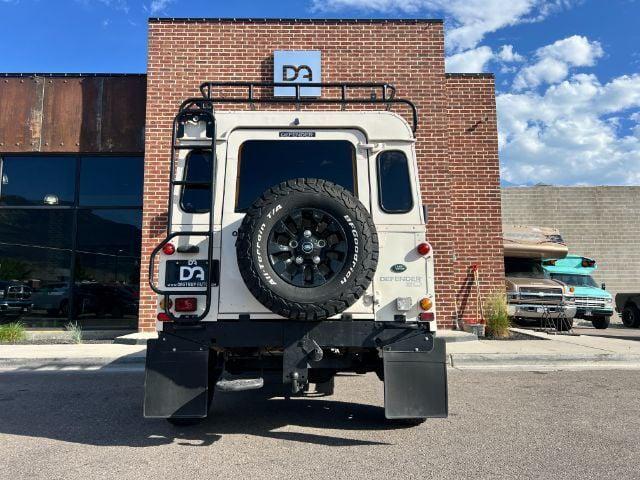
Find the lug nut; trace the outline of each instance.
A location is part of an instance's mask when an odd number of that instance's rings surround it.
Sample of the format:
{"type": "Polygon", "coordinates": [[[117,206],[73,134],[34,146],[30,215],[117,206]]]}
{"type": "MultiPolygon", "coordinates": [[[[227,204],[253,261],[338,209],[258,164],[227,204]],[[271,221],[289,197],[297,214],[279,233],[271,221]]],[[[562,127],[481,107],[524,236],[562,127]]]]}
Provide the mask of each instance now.
{"type": "Polygon", "coordinates": [[[299,256],[295,258],[295,263],[299,265],[303,263],[303,258],[299,256]]]}
{"type": "Polygon", "coordinates": [[[312,260],[314,264],[319,264],[320,262],[320,257],[318,256],[314,256],[312,260]]]}
{"type": "Polygon", "coordinates": [[[311,237],[312,233],[310,230],[305,230],[303,233],[304,237],[308,238],[311,237]]]}
{"type": "Polygon", "coordinates": [[[324,240],[318,240],[317,245],[320,248],[324,248],[326,245],[326,241],[324,240]]]}

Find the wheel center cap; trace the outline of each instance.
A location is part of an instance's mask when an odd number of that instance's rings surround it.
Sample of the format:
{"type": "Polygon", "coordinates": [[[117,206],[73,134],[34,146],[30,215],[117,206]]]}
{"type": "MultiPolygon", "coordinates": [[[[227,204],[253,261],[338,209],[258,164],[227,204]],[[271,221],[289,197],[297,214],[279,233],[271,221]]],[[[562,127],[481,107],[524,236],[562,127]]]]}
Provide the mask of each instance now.
{"type": "Polygon", "coordinates": [[[310,242],[306,242],[302,243],[302,251],[307,254],[312,252],[314,248],[313,244],[310,242]]]}

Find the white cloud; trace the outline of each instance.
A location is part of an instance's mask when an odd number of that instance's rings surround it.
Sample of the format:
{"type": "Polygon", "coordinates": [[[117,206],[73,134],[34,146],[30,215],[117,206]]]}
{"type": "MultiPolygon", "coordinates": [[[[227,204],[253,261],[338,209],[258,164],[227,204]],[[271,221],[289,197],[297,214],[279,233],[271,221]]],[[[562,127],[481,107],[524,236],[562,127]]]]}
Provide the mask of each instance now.
{"type": "Polygon", "coordinates": [[[472,73],[483,72],[486,64],[493,58],[494,54],[490,47],[486,46],[482,46],[475,49],[468,50],[463,52],[452,55],[446,58],[446,71],[449,73],[472,73]]]}
{"type": "Polygon", "coordinates": [[[503,45],[497,55],[497,58],[501,61],[505,63],[515,63],[524,61],[524,57],[521,55],[515,52],[512,45],[503,45]]]}
{"type": "Polygon", "coordinates": [[[536,62],[523,68],[516,76],[514,80],[514,89],[521,90],[528,88],[534,88],[540,85],[557,83],[567,78],[571,67],[578,67],[593,66],[598,58],[602,57],[604,53],[599,42],[595,41],[590,41],[584,36],[575,35],[538,49],[535,54],[536,62]]]}
{"type": "Polygon", "coordinates": [[[312,9],[321,12],[352,9],[390,13],[444,15],[447,22],[447,34],[446,39],[448,51],[455,53],[476,47],[486,34],[494,32],[502,28],[520,23],[541,21],[555,11],[572,6],[581,0],[413,0],[312,0],[312,9]]]}
{"type": "Polygon", "coordinates": [[[163,13],[166,9],[174,0],[152,0],[149,7],[149,11],[151,16],[158,14],[163,13]]]}
{"type": "Polygon", "coordinates": [[[556,184],[640,184],[640,129],[637,122],[640,118],[640,74],[618,77],[602,85],[594,75],[579,74],[549,88],[542,94],[533,92],[501,94],[497,97],[502,168],[502,174],[505,180],[516,184],[542,182],[556,184]],[[621,118],[636,122],[635,126],[626,131],[621,130],[621,118]]]}

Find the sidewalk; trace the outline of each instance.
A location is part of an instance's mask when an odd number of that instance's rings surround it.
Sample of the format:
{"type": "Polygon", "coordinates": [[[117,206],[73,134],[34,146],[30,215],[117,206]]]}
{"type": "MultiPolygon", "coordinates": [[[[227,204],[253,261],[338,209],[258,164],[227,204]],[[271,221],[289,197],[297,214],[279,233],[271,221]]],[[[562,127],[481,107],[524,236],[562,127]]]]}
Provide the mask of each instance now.
{"type": "MultiPolygon", "coordinates": [[[[513,329],[531,336],[532,340],[481,340],[461,341],[460,335],[450,334],[447,343],[447,362],[450,367],[462,369],[510,368],[521,369],[576,368],[640,368],[640,341],[590,336],[575,336],[555,335],[513,329]]],[[[0,345],[0,370],[88,370],[108,368],[142,368],[145,357],[145,345],[137,344],[72,344],[68,345],[0,345]]]]}

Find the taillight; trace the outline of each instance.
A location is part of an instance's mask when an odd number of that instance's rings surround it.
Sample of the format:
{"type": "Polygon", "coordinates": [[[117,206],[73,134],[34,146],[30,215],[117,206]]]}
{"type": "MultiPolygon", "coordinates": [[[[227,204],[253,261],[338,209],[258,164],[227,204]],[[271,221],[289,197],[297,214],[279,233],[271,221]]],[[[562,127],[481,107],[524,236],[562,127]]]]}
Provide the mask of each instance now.
{"type": "Polygon", "coordinates": [[[425,310],[429,310],[431,309],[433,305],[432,301],[428,298],[424,298],[420,301],[420,305],[421,309],[425,310]]]}
{"type": "Polygon", "coordinates": [[[174,304],[175,302],[175,312],[193,312],[197,310],[197,299],[193,297],[185,297],[181,298],[176,298],[174,304]]]}
{"type": "Polygon", "coordinates": [[[419,314],[419,320],[429,322],[434,321],[435,317],[435,314],[432,312],[423,312],[419,314]]]}
{"type": "Polygon", "coordinates": [[[167,322],[171,321],[171,320],[170,316],[167,313],[163,312],[162,312],[157,314],[157,320],[163,322],[167,322]]]}
{"type": "Polygon", "coordinates": [[[174,254],[176,250],[174,245],[172,243],[168,243],[164,245],[162,249],[163,253],[167,255],[172,255],[174,254]]]}
{"type": "Polygon", "coordinates": [[[427,255],[431,250],[431,246],[427,243],[420,243],[416,248],[417,252],[421,255],[427,255]]]}

